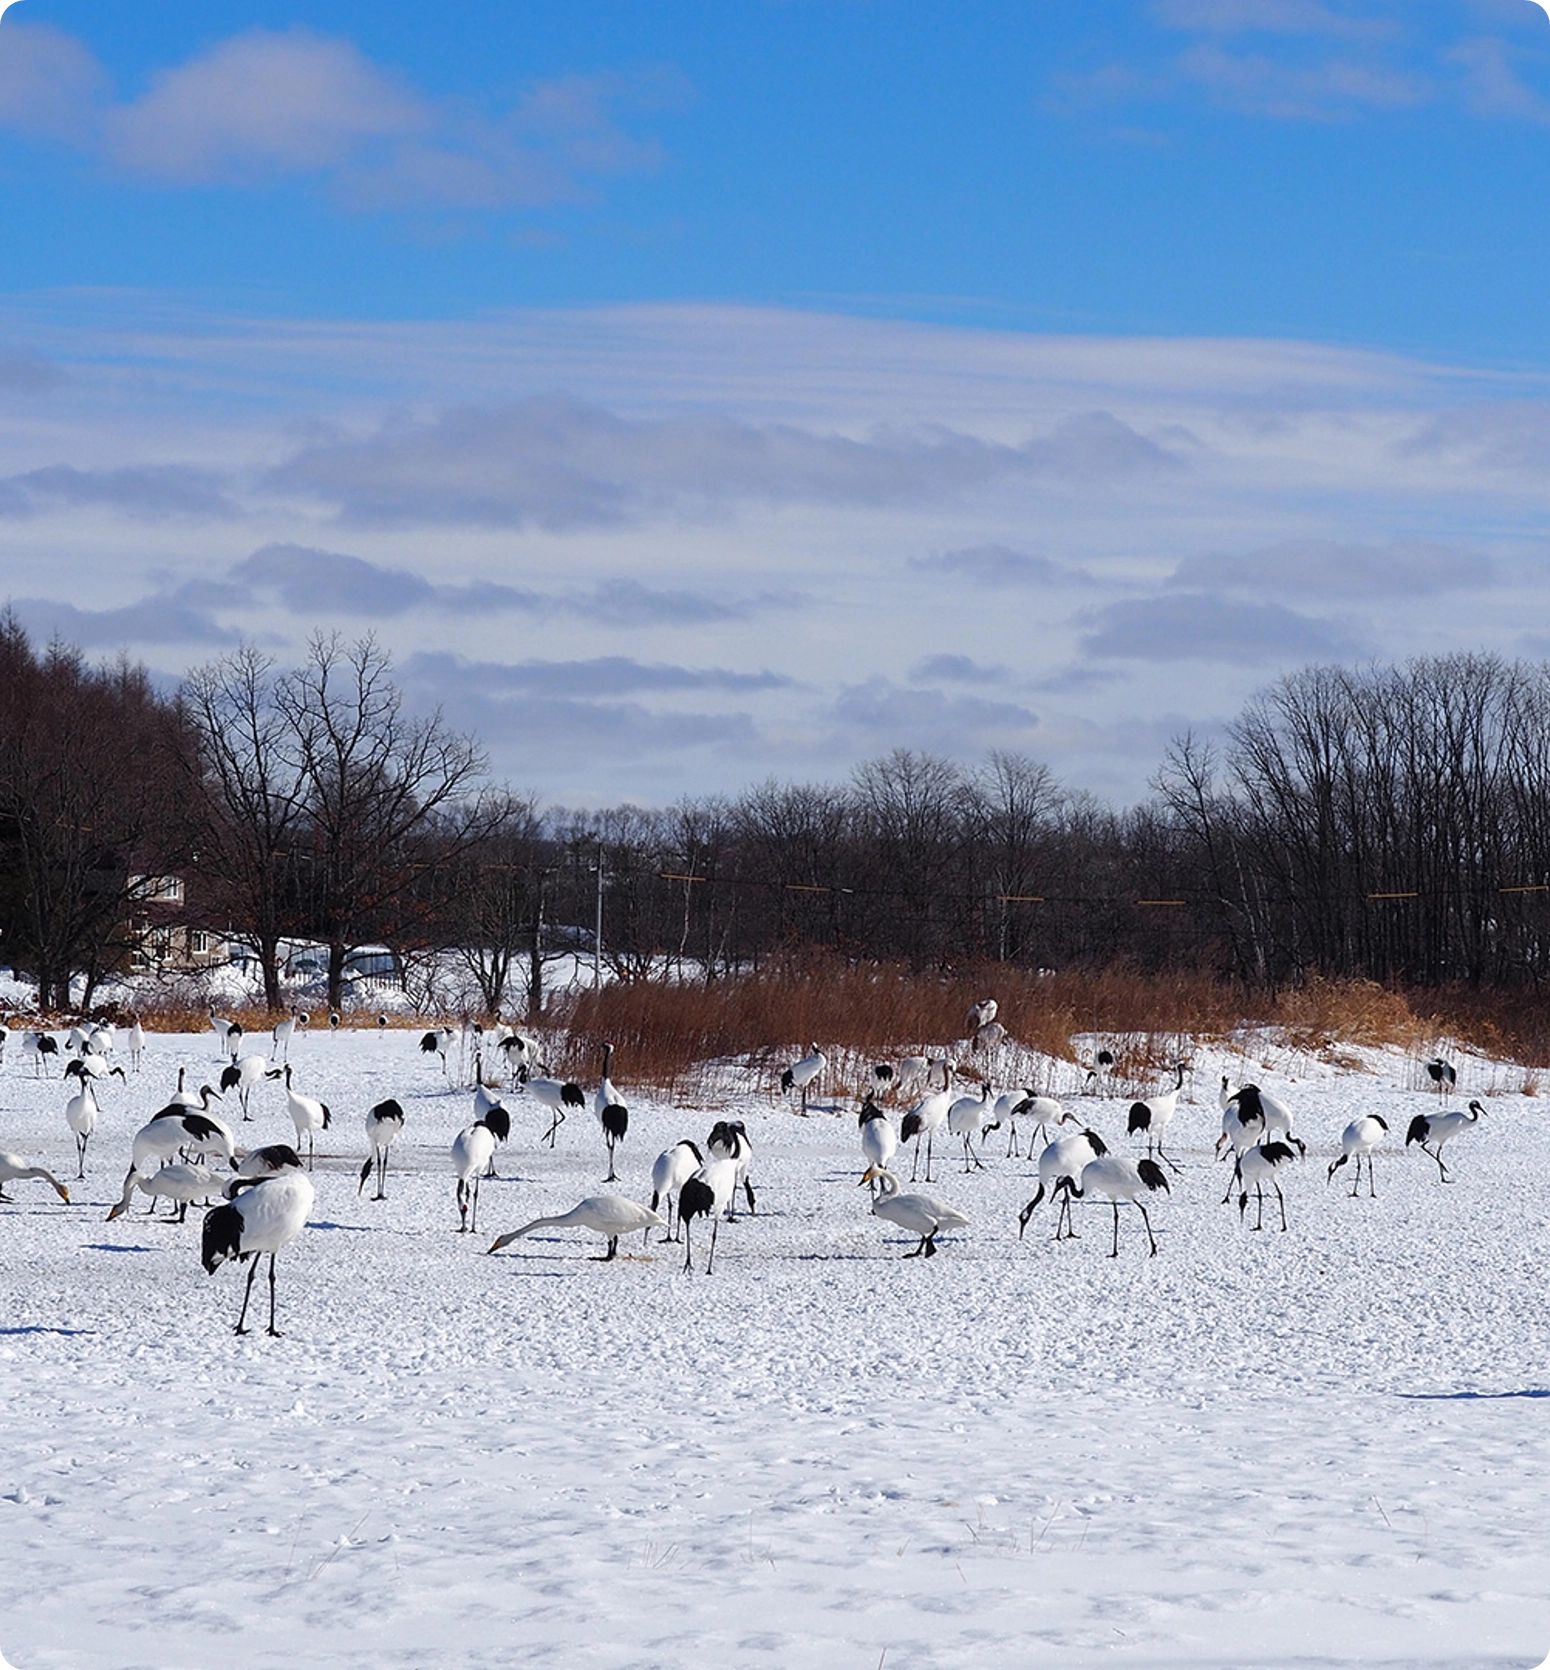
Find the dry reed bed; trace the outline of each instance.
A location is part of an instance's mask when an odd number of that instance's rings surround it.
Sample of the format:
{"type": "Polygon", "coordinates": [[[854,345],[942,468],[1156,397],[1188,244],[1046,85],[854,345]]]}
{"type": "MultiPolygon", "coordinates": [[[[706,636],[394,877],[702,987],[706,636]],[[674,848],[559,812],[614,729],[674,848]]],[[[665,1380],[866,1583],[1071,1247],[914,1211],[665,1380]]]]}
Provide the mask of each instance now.
{"type": "MultiPolygon", "coordinates": [[[[614,1042],[631,1081],[675,1094],[706,1091],[708,1064],[738,1062],[762,1082],[775,1078],[791,1051],[818,1041],[831,1058],[830,1090],[860,1093],[873,1061],[960,1040],[959,1058],[968,1060],[966,1015],[972,1002],[993,995],[1012,1041],[1050,1061],[1085,1066],[1105,1044],[1116,1057],[1112,1078],[1119,1083],[1148,1083],[1196,1042],[1227,1042],[1258,1029],[1273,1029],[1292,1053],[1356,1065],[1352,1047],[1394,1047],[1408,1051],[1419,1066],[1429,1055],[1463,1049],[1530,1068],[1550,1061],[1550,1009],[1534,993],[1451,989],[1410,995],[1369,981],[1315,981],[1273,996],[1255,995],[1203,973],[1143,973],[1126,967],[1041,975],[996,964],[941,974],[808,955],[751,975],[704,985],[660,981],[624,982],[571,995],[550,1008],[540,1028],[555,1071],[590,1076],[603,1040],[614,1042]]],[[[209,1025],[206,1011],[182,1005],[143,1009],[141,1019],[150,1031],[199,1033],[209,1025]]],[[[254,1006],[220,1010],[256,1039],[266,1039],[275,1017],[254,1006]]],[[[389,1015],[388,1030],[419,1031],[445,1016],[389,1015]]],[[[377,1030],[375,1015],[347,1011],[342,1024],[350,1030],[377,1030]]],[[[312,1010],[314,1028],[326,1022],[326,1006],[312,1010]]]]}

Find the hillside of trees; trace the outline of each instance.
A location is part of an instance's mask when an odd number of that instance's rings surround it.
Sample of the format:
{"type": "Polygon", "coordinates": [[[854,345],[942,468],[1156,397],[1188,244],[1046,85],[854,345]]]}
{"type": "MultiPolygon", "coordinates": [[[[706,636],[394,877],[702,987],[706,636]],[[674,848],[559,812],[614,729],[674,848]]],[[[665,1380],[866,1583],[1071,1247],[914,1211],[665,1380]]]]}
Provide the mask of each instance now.
{"type": "Polygon", "coordinates": [[[1212,746],[1182,736],[1159,763],[1151,799],[1130,809],[1106,808],[1023,756],[996,752],[972,767],[902,748],[832,783],[769,782],[668,807],[571,812],[492,783],[479,741],[405,708],[386,653],[373,641],[318,635],[294,668],[245,647],[193,672],[169,695],[128,661],[94,667],[66,645],[35,646],[9,618],[0,622],[0,959],[36,979],[43,1008],[64,1008],[72,975],[94,986],[128,964],[137,904],[157,876],[185,877],[187,912],[256,955],[269,1006],[280,1006],[283,943],[303,939],[326,946],[329,1001],[339,1002],[352,949],[386,943],[410,958],[455,951],[487,1009],[543,1010],[545,958],[558,946],[588,947],[601,897],[605,966],[624,982],[663,972],[713,983],[811,949],[848,962],[947,971],[1002,962],[1025,969],[1181,971],[1271,992],[1325,976],[1425,987],[1534,988],[1542,975],[1550,891],[1550,667],[1464,654],[1389,667],[1305,669],[1269,687],[1212,746]]]}

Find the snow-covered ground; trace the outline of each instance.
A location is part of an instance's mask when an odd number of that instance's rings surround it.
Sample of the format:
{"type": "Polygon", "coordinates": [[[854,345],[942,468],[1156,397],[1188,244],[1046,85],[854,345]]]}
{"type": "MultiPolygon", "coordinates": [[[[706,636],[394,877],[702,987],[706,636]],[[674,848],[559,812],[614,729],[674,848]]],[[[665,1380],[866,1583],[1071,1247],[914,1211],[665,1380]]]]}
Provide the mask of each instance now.
{"type": "MultiPolygon", "coordinates": [[[[973,1219],[933,1260],[900,1261],[912,1240],[868,1214],[854,1116],[799,1119],[746,1079],[714,1115],[633,1096],[620,1187],[641,1198],[655,1153],[727,1112],[745,1118],[757,1149],[758,1215],[725,1226],[714,1276],[683,1274],[681,1248],[637,1243],[612,1266],[582,1232],[546,1234],[483,1257],[492,1236],[600,1190],[604,1152],[595,1120],[573,1115],[553,1152],[537,1145],[546,1115],[521,1101],[475,1236],[459,1236],[447,1147],[472,1110],[407,1032],[301,1036],[292,1048],[298,1086],[331,1104],[312,1225],[279,1264],[282,1340],[232,1334],[242,1275],[199,1268],[197,1208],[182,1228],[136,1215],[108,1224],[134,1128],[165,1101],[181,1063],[196,1082],[219,1071],[210,1038],[153,1037],[142,1075],[104,1089],[102,1123],[68,1207],[40,1183],[13,1184],[0,1210],[1,1652],[19,1670],[547,1666],[594,1670],[655,1666],[967,1667],[1534,1666],[1550,1644],[1550,1561],[1545,1544],[1550,1325],[1543,1300],[1550,1155],[1545,1104],[1511,1090],[1523,1075],[1467,1064],[1456,1104],[1495,1081],[1487,1118],[1449,1151],[1454,1187],[1402,1139],[1410,1114],[1435,1108],[1405,1058],[1371,1055],[1360,1073],[1269,1054],[1248,1070],[1293,1105],[1310,1152],[1287,1186],[1290,1232],[1246,1230],[1212,1161],[1218,1071],[1245,1068],[1202,1050],[1172,1135],[1183,1172],[1152,1209],[1161,1249],[1154,1260],[1128,1207],[1112,1262],[1107,1207],[1078,1206],[1079,1241],[1055,1245],[1047,1206],[1017,1235],[1033,1167],[987,1137],[987,1171],[966,1177],[943,1140],[935,1190],[973,1219]],[[364,1109],[392,1094],[409,1115],[383,1204],[356,1195],[364,1109]],[[1389,1119],[1374,1202],[1324,1178],[1343,1126],[1361,1110],[1389,1119]]],[[[0,1146],[73,1174],[60,1079],[36,1080],[13,1043],[0,1074],[0,1146]]],[[[263,1087],[243,1141],[294,1140],[279,1085],[263,1087]]],[[[1127,1096],[1070,1102],[1121,1151],[1127,1096]]]]}

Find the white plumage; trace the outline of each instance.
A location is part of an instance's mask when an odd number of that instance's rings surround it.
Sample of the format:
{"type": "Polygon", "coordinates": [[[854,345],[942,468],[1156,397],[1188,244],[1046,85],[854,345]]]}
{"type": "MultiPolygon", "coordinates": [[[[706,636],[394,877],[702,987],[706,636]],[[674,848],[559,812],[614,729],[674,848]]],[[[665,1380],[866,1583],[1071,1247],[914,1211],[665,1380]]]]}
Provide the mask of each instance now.
{"type": "Polygon", "coordinates": [[[1269,1182],[1280,1204],[1281,1228],[1283,1232],[1288,1228],[1284,1198],[1276,1174],[1282,1168],[1295,1162],[1298,1157],[1287,1143],[1266,1141],[1250,1147],[1236,1158],[1234,1175],[1239,1185],[1238,1202],[1241,1222],[1245,1216],[1249,1189],[1253,1187],[1258,1204],[1258,1213],[1255,1231],[1263,1228],[1264,1185],[1269,1182]]]}
{"type": "Polygon", "coordinates": [[[1112,1154],[1093,1159],[1083,1169],[1078,1183],[1065,1179],[1058,1185],[1072,1198],[1080,1199],[1090,1197],[1111,1203],[1113,1211],[1113,1241],[1111,1257],[1118,1257],[1119,1204],[1126,1202],[1134,1204],[1140,1213],[1148,1236],[1150,1257],[1156,1255],[1157,1245],[1151,1229],[1149,1215],[1141,1197],[1144,1192],[1169,1191],[1166,1175],[1154,1160],[1147,1158],[1136,1161],[1112,1154]]]}
{"type": "Polygon", "coordinates": [[[1429,1115],[1418,1115],[1412,1120],[1407,1132],[1406,1147],[1416,1142],[1437,1163],[1442,1183],[1452,1183],[1441,1154],[1443,1146],[1460,1134],[1474,1128],[1486,1111],[1479,1101],[1471,1101],[1466,1112],[1455,1111],[1429,1115]]]}
{"type": "Polygon", "coordinates": [[[166,1221],[185,1222],[188,1204],[211,1199],[221,1193],[221,1188],[208,1167],[173,1161],[148,1174],[132,1171],[126,1182],[124,1196],[110,1208],[107,1221],[113,1221],[128,1210],[133,1190],[137,1188],[151,1197],[150,1213],[154,1214],[157,1200],[164,1199],[175,1204],[178,1210],[166,1221]]]}
{"type": "Polygon", "coordinates": [[[241,1310],[233,1332],[246,1333],[245,1316],[261,1254],[270,1254],[269,1274],[270,1306],[268,1333],[277,1338],[275,1256],[297,1238],[305,1225],[315,1199],[313,1185],[304,1173],[289,1170],[244,1186],[231,1202],[215,1207],[206,1215],[202,1230],[202,1263],[210,1275],[229,1258],[252,1261],[241,1310]]]}
{"type": "Polygon", "coordinates": [[[967,1227],[970,1221],[966,1216],[932,1196],[919,1193],[900,1194],[897,1177],[885,1170],[869,1171],[863,1182],[876,1182],[878,1191],[871,1205],[872,1213],[920,1237],[920,1243],[906,1258],[936,1256],[936,1235],[943,1230],[967,1227]]]}
{"type": "Polygon", "coordinates": [[[40,1166],[30,1165],[14,1152],[0,1150],[0,1200],[10,1200],[4,1191],[5,1185],[10,1182],[36,1179],[46,1181],[67,1204],[70,1198],[67,1187],[58,1181],[51,1172],[40,1166]]]}
{"type": "Polygon", "coordinates": [[[610,1261],[616,1258],[619,1238],[623,1235],[647,1231],[652,1227],[667,1228],[663,1219],[652,1209],[624,1197],[608,1194],[586,1198],[566,1213],[534,1219],[520,1228],[497,1238],[488,1251],[496,1253],[515,1240],[542,1228],[579,1227],[607,1237],[607,1249],[598,1261],[610,1261]]]}
{"type": "Polygon", "coordinates": [[[1038,1162],[1039,1187],[1018,1218],[1020,1239],[1034,1211],[1047,1194],[1058,1195],[1060,1201],[1054,1239],[1077,1238],[1071,1222],[1070,1191],[1059,1186],[1064,1182],[1077,1184],[1085,1167],[1093,1160],[1108,1155],[1107,1146],[1095,1130],[1085,1130],[1055,1139],[1042,1150],[1038,1162]]]}
{"type": "Polygon", "coordinates": [[[807,1054],[791,1064],[782,1072],[780,1083],[782,1093],[788,1093],[794,1089],[800,1092],[800,1112],[805,1115],[808,1110],[808,1096],[811,1087],[825,1069],[828,1061],[817,1043],[809,1043],[807,1054]]]}
{"type": "Polygon", "coordinates": [[[456,1192],[460,1216],[459,1232],[473,1232],[477,1226],[477,1208],[480,1182],[492,1163],[497,1143],[508,1139],[510,1127],[509,1116],[504,1108],[497,1107],[459,1133],[452,1144],[451,1155],[457,1182],[456,1192]]]}
{"type": "Polygon", "coordinates": [[[1348,1124],[1342,1136],[1342,1154],[1328,1167],[1327,1180],[1331,1182],[1336,1171],[1351,1161],[1355,1161],[1353,1188],[1351,1192],[1353,1199],[1359,1191],[1362,1161],[1366,1159],[1370,1198],[1375,1198],[1372,1165],[1372,1154],[1387,1138],[1388,1126],[1381,1116],[1373,1114],[1362,1116],[1348,1124]]]}
{"type": "Polygon", "coordinates": [[[299,1094],[292,1088],[292,1067],[287,1063],[284,1068],[284,1081],[286,1089],[287,1107],[296,1132],[298,1147],[304,1135],[308,1145],[308,1165],[311,1170],[314,1160],[315,1136],[318,1131],[328,1129],[331,1123],[331,1111],[322,1101],[299,1094]]]}
{"type": "Polygon", "coordinates": [[[70,1098],[65,1109],[65,1121],[75,1137],[78,1155],[78,1179],[84,1179],[84,1157],[90,1139],[95,1129],[99,1110],[91,1084],[84,1082],[79,1092],[70,1098]]]}
{"type": "Polygon", "coordinates": [[[992,1118],[993,1106],[992,1087],[986,1082],[979,1097],[963,1097],[953,1102],[948,1111],[947,1122],[949,1130],[963,1141],[965,1161],[964,1172],[969,1172],[972,1168],[985,1169],[983,1161],[973,1147],[974,1139],[982,1133],[999,1128],[992,1118]]]}
{"type": "Polygon", "coordinates": [[[934,1132],[945,1123],[955,1098],[951,1088],[951,1070],[946,1060],[937,1060],[930,1063],[930,1070],[941,1069],[942,1088],[929,1092],[912,1107],[901,1121],[901,1142],[915,1142],[911,1181],[915,1181],[918,1173],[921,1147],[920,1138],[925,1137],[926,1161],[926,1182],[930,1183],[934,1132]]]}
{"type": "Polygon", "coordinates": [[[663,1202],[667,1204],[669,1233],[666,1239],[674,1240],[678,1238],[672,1231],[675,1198],[682,1185],[705,1163],[701,1151],[692,1141],[681,1140],[659,1155],[653,1165],[651,1209],[655,1211],[663,1202]]]}

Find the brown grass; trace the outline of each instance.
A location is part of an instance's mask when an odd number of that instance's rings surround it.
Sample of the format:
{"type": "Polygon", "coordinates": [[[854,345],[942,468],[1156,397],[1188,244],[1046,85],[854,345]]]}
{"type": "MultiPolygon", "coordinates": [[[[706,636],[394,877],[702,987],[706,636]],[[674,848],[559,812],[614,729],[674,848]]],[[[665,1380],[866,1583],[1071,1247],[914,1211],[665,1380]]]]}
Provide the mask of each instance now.
{"type": "Polygon", "coordinates": [[[1453,992],[1410,995],[1367,981],[1316,981],[1273,998],[1247,998],[1240,988],[1199,973],[1144,974],[1128,968],[1043,975],[997,966],[939,975],[809,956],[753,976],[704,987],[651,982],[620,984],[573,996],[550,1017],[567,1039],[554,1064],[583,1074],[594,1067],[602,1039],[614,1042],[630,1079],[677,1093],[703,1090],[702,1064],[735,1060],[768,1083],[807,1041],[821,1042],[833,1065],[825,1083],[832,1093],[858,1094],[868,1085],[870,1063],[952,1040],[961,1040],[960,1059],[970,1063],[964,1019],[971,1001],[993,994],[1012,1039],[1057,1060],[1077,1062],[1076,1036],[1105,1040],[1116,1057],[1111,1079],[1126,1086],[1150,1083],[1195,1042],[1221,1041],[1247,1026],[1276,1028],[1295,1051],[1356,1065],[1355,1047],[1399,1047],[1424,1060],[1449,1040],[1500,1059],[1528,1063],[1550,1061],[1550,1028],[1531,996],[1453,992]]]}
{"type": "MultiPolygon", "coordinates": [[[[793,1052],[819,1041],[832,1063],[824,1084],[830,1094],[858,1094],[869,1086],[871,1063],[955,1042],[969,1077],[975,1071],[965,1031],[969,1004],[991,995],[1013,1040],[1056,1061],[1078,1062],[1077,1037],[1086,1037],[1082,1061],[1106,1045],[1117,1058],[1109,1079],[1117,1086],[1145,1086],[1199,1042],[1225,1041],[1245,1027],[1274,1027],[1289,1048],[1334,1063],[1358,1064],[1350,1049],[1394,1046],[1411,1052],[1422,1089],[1426,1058],[1462,1048],[1524,1067],[1523,1094],[1537,1094],[1539,1077],[1528,1069],[1550,1062],[1550,1007],[1533,993],[1454,989],[1409,994],[1366,980],[1317,980],[1274,997],[1256,997],[1204,973],[1145,974],[1126,966],[1043,975],[994,964],[935,975],[812,953],[792,956],[756,974],[707,986],[661,982],[620,983],[574,994],[553,1005],[542,1028],[555,1071],[592,1076],[603,1039],[616,1044],[622,1076],[672,1093],[708,1094],[707,1063],[735,1062],[769,1085],[793,1052]]],[[[181,1004],[140,1010],[147,1031],[198,1033],[209,1026],[205,1009],[181,1004]]],[[[219,1010],[255,1035],[267,1035],[275,1017],[256,1006],[219,1010]]],[[[415,1031],[444,1018],[390,1015],[390,1028],[415,1031]]],[[[377,1030],[375,1013],[345,1012],[345,1030],[377,1030]]],[[[326,1029],[327,1006],[312,1006],[312,1024],[326,1029]]]]}

